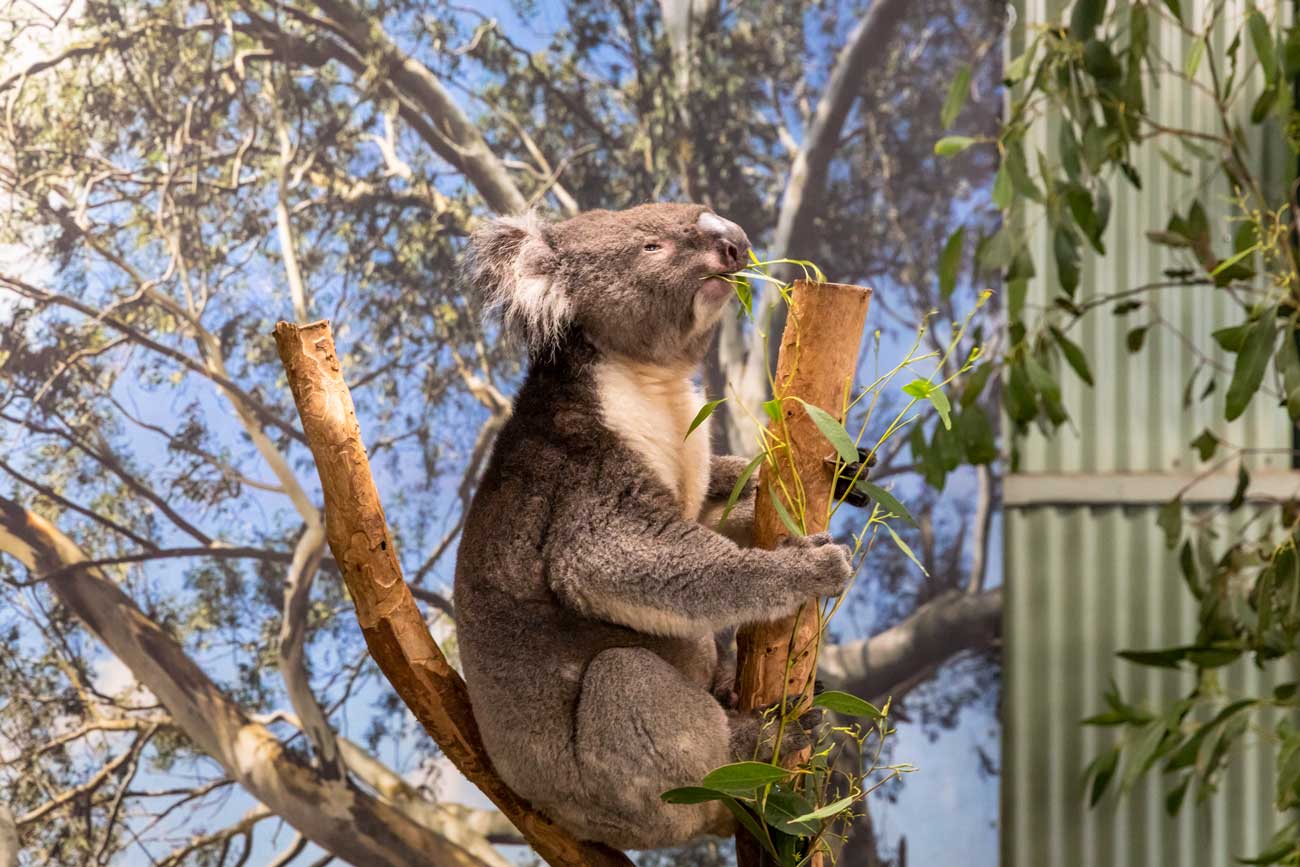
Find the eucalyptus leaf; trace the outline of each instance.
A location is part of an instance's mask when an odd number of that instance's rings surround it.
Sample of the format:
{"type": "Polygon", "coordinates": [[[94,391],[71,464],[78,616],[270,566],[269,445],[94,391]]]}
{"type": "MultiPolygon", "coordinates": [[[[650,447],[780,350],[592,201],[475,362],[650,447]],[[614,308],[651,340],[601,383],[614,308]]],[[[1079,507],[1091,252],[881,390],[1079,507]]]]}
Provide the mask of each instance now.
{"type": "Polygon", "coordinates": [[[848,465],[858,461],[858,454],[856,445],[853,439],[838,420],[826,411],[800,399],[808,414],[821,433],[835,449],[841,460],[848,465]]]}
{"type": "Polygon", "coordinates": [[[873,704],[843,691],[828,690],[815,695],[813,699],[813,706],[824,708],[845,716],[870,718],[877,720],[885,719],[884,714],[873,704]]]}
{"type": "Polygon", "coordinates": [[[1276,310],[1267,310],[1248,329],[1240,351],[1237,355],[1230,384],[1225,397],[1225,418],[1230,422],[1242,415],[1262,383],[1270,358],[1273,353],[1276,336],[1276,310]]]}
{"type": "Polygon", "coordinates": [[[706,402],[698,412],[690,424],[683,439],[685,439],[710,417],[719,405],[725,402],[726,398],[720,398],[706,402]]]}
{"type": "Polygon", "coordinates": [[[906,507],[889,492],[875,484],[861,480],[856,485],[863,490],[887,512],[891,513],[913,526],[917,526],[914,518],[906,507]]]}

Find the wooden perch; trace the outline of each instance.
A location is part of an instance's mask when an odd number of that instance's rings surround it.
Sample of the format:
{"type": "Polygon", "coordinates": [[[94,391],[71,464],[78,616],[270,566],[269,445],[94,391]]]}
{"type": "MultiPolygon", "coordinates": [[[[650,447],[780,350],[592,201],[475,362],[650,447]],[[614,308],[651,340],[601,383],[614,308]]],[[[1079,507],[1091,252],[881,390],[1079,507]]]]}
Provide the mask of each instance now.
{"type": "MultiPolygon", "coordinates": [[[[774,396],[781,398],[782,423],[768,426],[785,444],[776,450],[776,475],[766,462],[762,468],[755,507],[754,541],[757,546],[773,549],[789,532],[772,503],[780,479],[787,491],[802,490],[807,534],[827,530],[835,471],[824,460],[836,453],[797,398],[838,416],[855,373],[871,290],[860,286],[802,281],[793,284],[791,305],[779,349],[774,396]]],[[[794,617],[749,626],[739,631],[737,689],[741,708],[753,709],[767,707],[787,696],[800,705],[810,701],[815,674],[819,624],[817,600],[809,600],[794,617]],[[794,658],[786,680],[787,659],[794,658]]],[[[760,849],[742,829],[737,838],[738,863],[743,867],[761,864],[760,849]]],[[[793,503],[784,502],[793,514],[793,503]]]]}
{"type": "Polygon", "coordinates": [[[578,841],[512,792],[492,769],[473,718],[465,683],[439,650],[402,576],[399,562],[370,470],[351,395],[344,381],[327,320],[300,326],[280,321],[273,334],[321,481],[324,497],[328,541],[352,598],[369,652],[404,702],[454,765],[504,813],[543,860],[555,867],[632,867],[627,857],[605,846],[578,841]]]}

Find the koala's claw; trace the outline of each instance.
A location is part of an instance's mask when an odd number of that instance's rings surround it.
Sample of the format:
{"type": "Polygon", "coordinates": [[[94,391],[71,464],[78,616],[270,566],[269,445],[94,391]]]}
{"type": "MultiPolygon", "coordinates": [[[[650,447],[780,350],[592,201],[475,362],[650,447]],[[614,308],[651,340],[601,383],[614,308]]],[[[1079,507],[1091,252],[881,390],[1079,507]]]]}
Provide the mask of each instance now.
{"type": "MultiPolygon", "coordinates": [[[[858,448],[859,461],[842,466],[835,479],[835,497],[852,506],[862,509],[870,505],[870,496],[855,483],[866,479],[870,468],[876,464],[876,456],[867,449],[858,448]]],[[[839,462],[834,458],[827,458],[826,463],[833,468],[839,462]]]]}
{"type": "Polygon", "coordinates": [[[816,548],[833,543],[833,537],[828,531],[804,536],[788,536],[781,539],[780,546],[786,548],[794,548],[799,549],[816,548]]]}

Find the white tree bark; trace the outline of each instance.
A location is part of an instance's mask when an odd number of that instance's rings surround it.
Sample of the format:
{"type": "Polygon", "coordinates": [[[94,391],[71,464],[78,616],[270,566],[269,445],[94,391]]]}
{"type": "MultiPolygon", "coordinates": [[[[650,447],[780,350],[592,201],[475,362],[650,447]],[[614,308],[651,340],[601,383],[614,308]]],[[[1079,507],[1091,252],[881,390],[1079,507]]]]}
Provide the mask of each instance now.
{"type": "Polygon", "coordinates": [[[461,867],[483,867],[485,863],[451,841],[412,820],[407,814],[341,780],[328,780],[281,744],[268,729],[247,717],[157,624],[144,615],[131,599],[97,568],[75,568],[87,558],[71,540],[50,523],[8,499],[0,498],[0,551],[19,559],[35,577],[43,579],[52,593],[159,699],[185,734],[254,797],[312,841],[339,858],[357,865],[382,864],[398,867],[427,867],[431,863],[461,867]]]}

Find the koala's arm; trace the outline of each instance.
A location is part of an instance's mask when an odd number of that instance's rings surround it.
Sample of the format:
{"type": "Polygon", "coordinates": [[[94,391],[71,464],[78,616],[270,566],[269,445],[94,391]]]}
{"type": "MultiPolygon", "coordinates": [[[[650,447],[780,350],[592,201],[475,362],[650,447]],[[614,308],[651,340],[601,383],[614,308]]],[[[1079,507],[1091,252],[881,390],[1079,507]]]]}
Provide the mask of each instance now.
{"type": "Polygon", "coordinates": [[[824,534],[794,539],[774,550],[746,548],[696,522],[684,520],[667,511],[650,513],[613,507],[607,511],[584,514],[564,527],[555,527],[546,552],[548,582],[561,600],[586,616],[617,623],[642,632],[681,637],[705,635],[725,627],[772,618],[790,612],[810,597],[835,595],[843,591],[851,574],[847,551],[824,534]]]}
{"type": "MultiPolygon", "coordinates": [[[[737,455],[712,455],[710,462],[710,473],[706,499],[726,501],[740,476],[751,460],[737,455]]],[[[741,501],[753,498],[758,471],[755,471],[747,481],[741,495],[741,501]]]]}
{"type": "Polygon", "coordinates": [[[709,482],[704,505],[699,520],[701,524],[720,533],[745,548],[753,544],[752,532],[757,472],[751,474],[737,501],[728,513],[725,521],[721,517],[736,483],[750,461],[740,456],[728,455],[715,455],[711,457],[709,482]]]}

